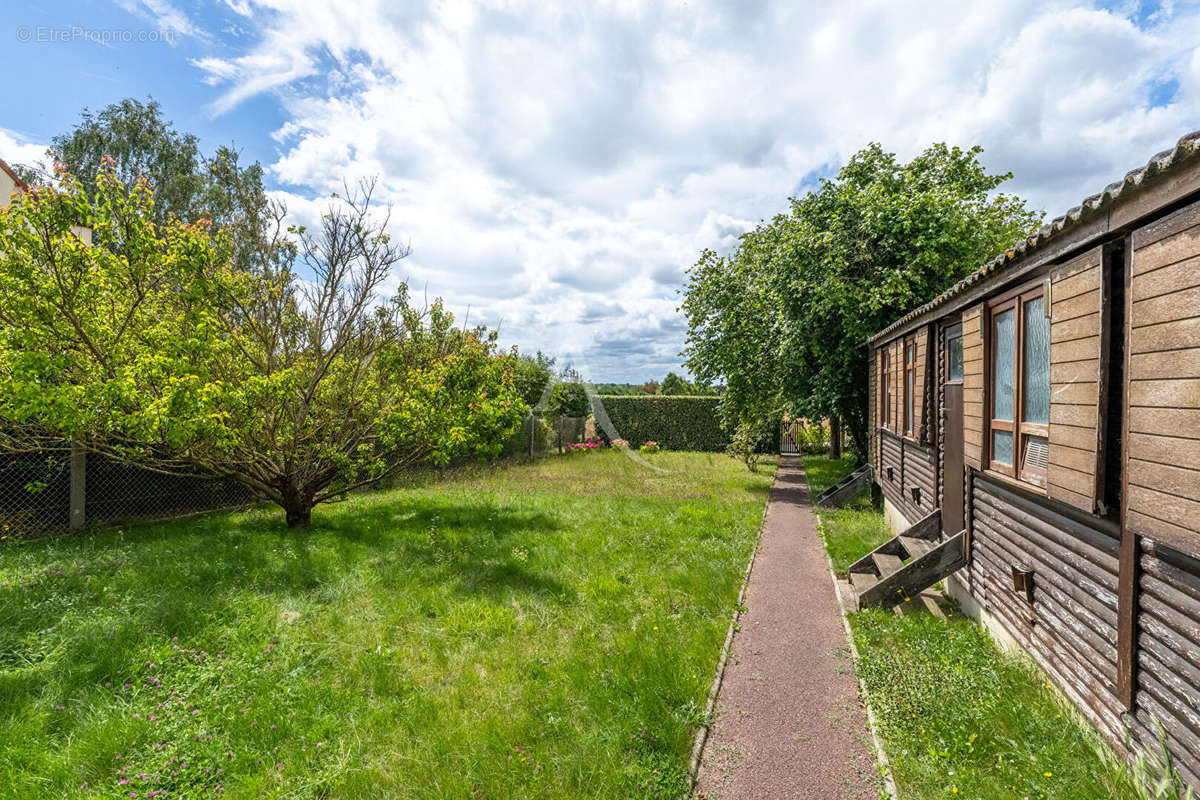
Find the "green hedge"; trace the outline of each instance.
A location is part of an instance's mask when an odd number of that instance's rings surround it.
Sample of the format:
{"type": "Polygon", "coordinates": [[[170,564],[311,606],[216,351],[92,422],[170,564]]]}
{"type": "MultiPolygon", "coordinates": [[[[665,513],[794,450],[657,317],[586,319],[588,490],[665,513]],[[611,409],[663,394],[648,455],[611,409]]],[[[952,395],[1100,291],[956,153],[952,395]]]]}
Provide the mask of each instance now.
{"type": "Polygon", "coordinates": [[[595,410],[597,431],[603,438],[609,439],[602,423],[602,415],[607,414],[617,437],[626,439],[634,448],[651,439],[667,450],[720,452],[728,445],[730,438],[722,429],[716,411],[721,398],[698,396],[601,396],[595,410]]]}

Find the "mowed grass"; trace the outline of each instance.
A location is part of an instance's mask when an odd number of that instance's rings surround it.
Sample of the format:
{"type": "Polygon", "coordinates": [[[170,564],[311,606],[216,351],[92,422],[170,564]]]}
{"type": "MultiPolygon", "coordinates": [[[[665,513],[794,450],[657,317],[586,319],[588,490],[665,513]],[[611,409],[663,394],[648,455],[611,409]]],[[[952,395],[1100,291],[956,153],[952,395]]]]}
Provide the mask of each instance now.
{"type": "Polygon", "coordinates": [[[287,530],[277,509],[264,508],[7,546],[0,550],[0,789],[2,797],[622,798],[686,796],[686,761],[764,507],[774,465],[754,474],[722,455],[661,453],[648,459],[661,473],[611,451],[463,473],[449,480],[361,496],[316,510],[311,531],[287,530]]]}
{"type": "MultiPolygon", "coordinates": [[[[1143,797],[1136,781],[1098,734],[1066,703],[1028,659],[1000,652],[983,627],[956,611],[945,621],[924,613],[903,616],[877,609],[848,615],[859,657],[857,667],[875,714],[901,800],[943,798],[1089,800],[1143,797]]],[[[827,549],[846,565],[872,548],[864,531],[887,532],[882,513],[870,510],[868,497],[865,509],[820,512],[827,549]]],[[[806,472],[828,481],[849,466],[817,458],[805,458],[806,472]]]]}

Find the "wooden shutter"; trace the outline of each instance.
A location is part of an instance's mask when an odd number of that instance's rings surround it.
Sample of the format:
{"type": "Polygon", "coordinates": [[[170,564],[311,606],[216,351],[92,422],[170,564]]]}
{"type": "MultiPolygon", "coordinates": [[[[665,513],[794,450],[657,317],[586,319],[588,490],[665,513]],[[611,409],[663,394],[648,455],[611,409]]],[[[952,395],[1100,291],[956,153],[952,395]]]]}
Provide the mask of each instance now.
{"type": "Polygon", "coordinates": [[[925,330],[922,328],[915,332],[913,338],[915,345],[915,356],[913,384],[914,388],[913,407],[913,438],[923,443],[924,411],[925,368],[926,358],[926,339],[925,330]]]}
{"type": "Polygon", "coordinates": [[[1193,204],[1133,233],[1129,303],[1128,412],[1126,528],[1191,554],[1200,554],[1200,315],[1200,204],[1193,204]]]}
{"type": "Polygon", "coordinates": [[[1102,336],[1101,323],[1102,287],[1101,248],[1096,248],[1052,270],[1050,278],[1051,321],[1050,326],[1050,412],[1047,495],[1090,513],[1096,510],[1098,449],[1100,430],[1099,407],[1102,336]]]}
{"type": "Polygon", "coordinates": [[[869,460],[877,477],[879,473],[877,429],[878,423],[878,413],[881,394],[878,384],[880,355],[878,350],[871,347],[869,351],[870,357],[868,367],[868,442],[869,460]]]}
{"type": "Polygon", "coordinates": [[[977,305],[964,312],[962,320],[963,368],[963,398],[964,462],[973,468],[980,469],[982,461],[983,410],[983,372],[982,305],[977,305]]]}
{"type": "Polygon", "coordinates": [[[893,366],[891,372],[893,387],[891,399],[892,403],[891,418],[892,424],[889,428],[899,436],[903,436],[903,392],[904,370],[903,338],[902,337],[890,343],[891,353],[890,362],[893,366]]]}

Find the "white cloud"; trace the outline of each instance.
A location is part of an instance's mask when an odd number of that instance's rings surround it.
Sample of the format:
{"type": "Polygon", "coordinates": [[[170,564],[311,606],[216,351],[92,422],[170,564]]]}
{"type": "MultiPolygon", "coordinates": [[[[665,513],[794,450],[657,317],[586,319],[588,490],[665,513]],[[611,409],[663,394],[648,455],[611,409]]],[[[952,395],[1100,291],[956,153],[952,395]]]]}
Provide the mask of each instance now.
{"type": "Polygon", "coordinates": [[[677,366],[682,337],[674,290],[701,247],[729,248],[751,223],[785,208],[785,198],[873,139],[907,157],[933,141],[984,145],[988,167],[1017,175],[1008,187],[1056,215],[1200,124],[1200,16],[1194,3],[1141,12],[1139,4],[1112,10],[1062,1],[826,3],[616,2],[598,6],[526,2],[395,4],[374,0],[353,5],[325,0],[226,0],[244,25],[259,25],[258,37],[243,37],[193,63],[220,92],[212,108],[218,114],[261,92],[275,92],[290,121],[274,134],[281,155],[270,167],[297,207],[340,186],[344,177],[378,174],[398,233],[410,236],[415,250],[402,275],[489,324],[503,320],[505,337],[583,363],[597,378],[645,379],[677,366]],[[1169,90],[1150,102],[1155,86],[1169,90]]]}
{"type": "Polygon", "coordinates": [[[40,169],[44,168],[48,171],[53,166],[46,162],[46,154],[47,144],[35,142],[17,132],[0,127],[0,158],[11,165],[19,164],[40,169]]]}

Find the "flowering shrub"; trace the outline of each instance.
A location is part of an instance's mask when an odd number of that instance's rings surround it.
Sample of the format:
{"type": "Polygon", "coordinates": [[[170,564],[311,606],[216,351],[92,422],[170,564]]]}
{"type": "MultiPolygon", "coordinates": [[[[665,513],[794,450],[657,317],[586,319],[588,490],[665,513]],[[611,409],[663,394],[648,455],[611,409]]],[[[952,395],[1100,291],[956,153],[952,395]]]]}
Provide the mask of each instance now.
{"type": "Polygon", "coordinates": [[[627,440],[623,439],[615,439],[610,442],[610,447],[616,450],[620,450],[629,448],[629,444],[627,440]]]}
{"type": "Polygon", "coordinates": [[[588,452],[597,451],[605,445],[601,437],[593,436],[580,443],[568,443],[563,446],[566,453],[588,452]]]}
{"type": "Polygon", "coordinates": [[[653,441],[647,441],[641,446],[640,451],[651,453],[659,452],[661,448],[657,442],[653,441]]]}

